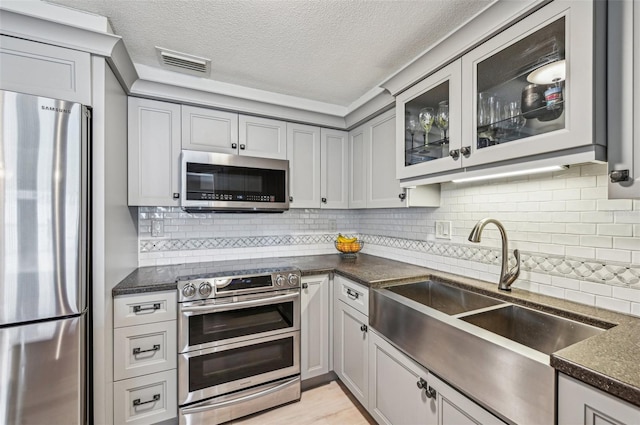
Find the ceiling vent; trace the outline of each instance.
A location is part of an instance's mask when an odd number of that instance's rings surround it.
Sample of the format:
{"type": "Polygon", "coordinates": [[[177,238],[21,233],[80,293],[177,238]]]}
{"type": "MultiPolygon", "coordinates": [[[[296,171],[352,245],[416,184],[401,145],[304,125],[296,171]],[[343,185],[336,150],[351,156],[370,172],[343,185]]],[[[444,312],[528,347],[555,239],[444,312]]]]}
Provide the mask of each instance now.
{"type": "Polygon", "coordinates": [[[156,46],[156,49],[160,63],[165,67],[171,70],[199,76],[208,76],[210,72],[211,60],[209,59],[196,56],[159,47],[156,46]]]}

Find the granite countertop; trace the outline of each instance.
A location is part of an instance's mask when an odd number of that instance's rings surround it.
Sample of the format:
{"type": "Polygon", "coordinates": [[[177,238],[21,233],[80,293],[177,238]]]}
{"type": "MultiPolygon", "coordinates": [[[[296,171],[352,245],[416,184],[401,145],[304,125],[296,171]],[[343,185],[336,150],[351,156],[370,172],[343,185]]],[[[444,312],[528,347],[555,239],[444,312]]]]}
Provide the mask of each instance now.
{"type": "Polygon", "coordinates": [[[557,370],[640,407],[640,324],[640,318],[622,314],[611,311],[538,294],[515,288],[510,292],[499,291],[496,284],[361,253],[354,259],[344,259],[335,254],[295,257],[288,257],[182,264],[176,265],[138,268],[112,289],[112,296],[169,290],[177,290],[177,280],[200,275],[223,276],[243,272],[257,272],[288,268],[300,268],[303,276],[333,272],[372,288],[382,288],[394,285],[431,279],[437,280],[517,304],[598,326],[611,329],[554,353],[550,357],[550,364],[557,370]]]}

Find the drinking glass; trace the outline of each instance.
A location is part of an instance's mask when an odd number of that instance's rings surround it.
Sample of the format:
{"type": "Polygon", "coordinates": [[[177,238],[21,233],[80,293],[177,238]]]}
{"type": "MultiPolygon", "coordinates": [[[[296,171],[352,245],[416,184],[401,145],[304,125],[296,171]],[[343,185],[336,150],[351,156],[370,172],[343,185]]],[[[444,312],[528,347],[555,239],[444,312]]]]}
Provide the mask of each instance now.
{"type": "Polygon", "coordinates": [[[441,131],[441,137],[444,142],[447,137],[447,133],[449,121],[449,108],[448,101],[440,101],[436,118],[436,125],[441,131]]]}
{"type": "Polygon", "coordinates": [[[485,126],[490,124],[490,112],[489,99],[491,96],[491,94],[486,92],[478,93],[477,112],[477,127],[485,126]]]}
{"type": "Polygon", "coordinates": [[[414,137],[415,133],[420,130],[420,125],[419,121],[417,117],[413,115],[409,115],[407,119],[406,126],[406,130],[410,133],[411,137],[411,147],[413,147],[414,137]]]}
{"type": "Polygon", "coordinates": [[[509,121],[509,127],[512,129],[517,131],[518,137],[522,128],[526,124],[526,120],[522,114],[521,110],[521,106],[519,101],[513,101],[508,103],[505,107],[509,121]]]}
{"type": "Polygon", "coordinates": [[[421,125],[425,132],[425,144],[429,143],[428,142],[428,135],[431,129],[435,119],[435,112],[433,107],[427,107],[420,110],[419,115],[419,120],[421,125]]]}

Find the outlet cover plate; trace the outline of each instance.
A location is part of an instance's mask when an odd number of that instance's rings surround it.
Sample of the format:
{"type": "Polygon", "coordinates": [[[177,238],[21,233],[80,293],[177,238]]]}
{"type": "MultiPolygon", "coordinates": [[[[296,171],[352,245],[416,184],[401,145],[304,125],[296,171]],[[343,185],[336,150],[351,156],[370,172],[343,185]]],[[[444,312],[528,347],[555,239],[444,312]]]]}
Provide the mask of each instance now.
{"type": "Polygon", "coordinates": [[[446,239],[451,240],[451,221],[436,221],[435,226],[436,228],[436,232],[435,237],[438,239],[446,239]]]}

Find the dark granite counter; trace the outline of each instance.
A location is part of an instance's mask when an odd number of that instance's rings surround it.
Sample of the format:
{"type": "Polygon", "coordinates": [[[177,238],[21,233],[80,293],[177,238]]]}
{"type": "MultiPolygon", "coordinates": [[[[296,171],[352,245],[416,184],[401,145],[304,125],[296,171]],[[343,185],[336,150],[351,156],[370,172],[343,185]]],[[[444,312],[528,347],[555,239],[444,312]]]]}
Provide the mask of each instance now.
{"type": "Polygon", "coordinates": [[[533,293],[515,288],[510,292],[499,291],[496,284],[360,253],[355,259],[343,259],[337,254],[311,256],[271,258],[183,264],[177,265],[138,268],[115,287],[112,292],[113,296],[168,290],[175,290],[177,280],[200,275],[215,276],[231,275],[240,272],[256,272],[287,268],[296,268],[302,271],[303,276],[332,272],[373,288],[382,288],[393,285],[432,279],[468,289],[506,301],[598,326],[611,329],[552,354],[550,364],[557,370],[640,407],[640,318],[617,313],[607,310],[533,293]]]}

